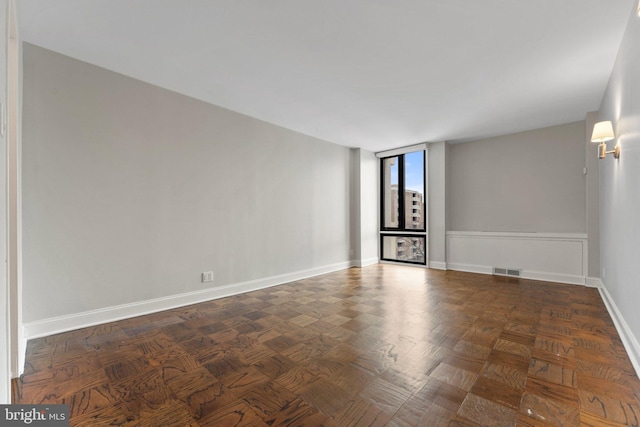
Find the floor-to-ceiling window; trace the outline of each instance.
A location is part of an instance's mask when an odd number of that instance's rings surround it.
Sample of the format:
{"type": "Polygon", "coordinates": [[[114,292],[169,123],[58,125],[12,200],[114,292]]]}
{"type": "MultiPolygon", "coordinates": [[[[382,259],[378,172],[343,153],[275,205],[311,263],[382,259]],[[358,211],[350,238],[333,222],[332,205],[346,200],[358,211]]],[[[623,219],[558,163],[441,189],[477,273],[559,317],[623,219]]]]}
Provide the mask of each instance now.
{"type": "Polygon", "coordinates": [[[381,169],[381,206],[380,237],[381,260],[426,265],[427,256],[426,252],[427,244],[426,226],[427,222],[426,213],[426,194],[425,190],[426,150],[417,148],[383,153],[379,153],[381,169]]]}

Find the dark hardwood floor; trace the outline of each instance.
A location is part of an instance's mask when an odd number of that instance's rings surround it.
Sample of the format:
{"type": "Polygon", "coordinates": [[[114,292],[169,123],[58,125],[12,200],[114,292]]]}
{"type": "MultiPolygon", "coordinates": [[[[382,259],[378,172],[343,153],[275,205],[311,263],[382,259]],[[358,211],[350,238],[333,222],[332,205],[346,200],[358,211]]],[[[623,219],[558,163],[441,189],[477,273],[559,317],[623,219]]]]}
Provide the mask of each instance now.
{"type": "Polygon", "coordinates": [[[640,383],[596,288],[388,265],[347,270],[224,299],[29,341],[25,374],[13,383],[14,403],[69,403],[72,426],[118,425],[137,426],[439,426],[638,425],[640,421],[640,383]]]}

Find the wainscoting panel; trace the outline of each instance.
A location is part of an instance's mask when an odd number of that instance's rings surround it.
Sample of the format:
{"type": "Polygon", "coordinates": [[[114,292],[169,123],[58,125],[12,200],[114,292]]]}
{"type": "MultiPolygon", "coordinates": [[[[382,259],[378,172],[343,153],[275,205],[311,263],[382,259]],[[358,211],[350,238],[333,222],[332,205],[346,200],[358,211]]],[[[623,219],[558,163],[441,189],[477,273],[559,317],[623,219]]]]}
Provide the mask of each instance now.
{"type": "Polygon", "coordinates": [[[474,232],[448,231],[447,236],[447,269],[492,274],[493,267],[521,270],[521,277],[532,279],[584,285],[587,272],[587,234],[531,233],[474,232]]]}

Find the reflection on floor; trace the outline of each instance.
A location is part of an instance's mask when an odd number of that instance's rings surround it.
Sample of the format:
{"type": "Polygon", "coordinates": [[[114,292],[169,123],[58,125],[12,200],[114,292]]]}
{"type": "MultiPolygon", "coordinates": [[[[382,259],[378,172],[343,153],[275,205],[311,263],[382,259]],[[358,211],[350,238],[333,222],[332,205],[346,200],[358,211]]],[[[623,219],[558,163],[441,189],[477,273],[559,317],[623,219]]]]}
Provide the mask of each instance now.
{"type": "Polygon", "coordinates": [[[640,417],[640,383],[597,290],[584,287],[508,278],[389,265],[377,265],[361,269],[355,268],[242,295],[29,341],[25,375],[13,383],[14,403],[69,403],[73,425],[220,426],[224,425],[395,426],[482,425],[638,425],[640,417]]]}

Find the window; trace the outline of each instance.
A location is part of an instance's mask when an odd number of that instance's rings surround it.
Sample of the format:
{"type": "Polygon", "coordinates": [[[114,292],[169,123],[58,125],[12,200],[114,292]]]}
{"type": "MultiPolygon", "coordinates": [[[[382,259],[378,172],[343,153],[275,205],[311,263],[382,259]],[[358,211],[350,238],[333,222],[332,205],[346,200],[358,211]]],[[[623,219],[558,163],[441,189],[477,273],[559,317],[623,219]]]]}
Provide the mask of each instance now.
{"type": "Polygon", "coordinates": [[[425,155],[423,150],[400,155],[381,159],[382,170],[381,177],[382,198],[381,217],[382,230],[414,230],[425,231],[425,225],[424,220],[420,220],[416,225],[410,215],[417,214],[424,219],[423,213],[425,209],[424,196],[425,170],[424,163],[425,155]]]}
{"type": "Polygon", "coordinates": [[[425,151],[421,150],[392,156],[381,159],[381,259],[422,264],[426,264],[425,247],[426,243],[425,177],[425,151]],[[408,233],[415,233],[419,235],[413,235],[408,233]]]}
{"type": "Polygon", "coordinates": [[[425,245],[426,238],[423,236],[418,237],[406,235],[382,235],[382,247],[383,259],[393,261],[406,262],[420,264],[425,264],[426,260],[425,245]]]}

